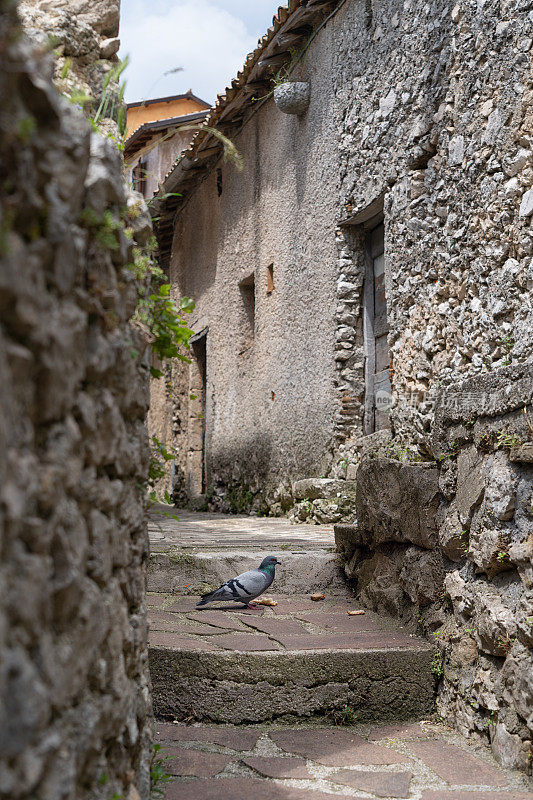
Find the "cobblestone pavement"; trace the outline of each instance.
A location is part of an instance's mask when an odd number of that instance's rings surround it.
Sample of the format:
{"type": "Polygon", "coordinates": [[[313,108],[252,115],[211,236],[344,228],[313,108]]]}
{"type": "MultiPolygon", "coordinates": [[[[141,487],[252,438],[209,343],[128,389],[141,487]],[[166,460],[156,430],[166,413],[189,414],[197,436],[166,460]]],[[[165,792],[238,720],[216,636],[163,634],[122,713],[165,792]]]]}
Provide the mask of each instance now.
{"type": "Polygon", "coordinates": [[[206,512],[192,512],[165,506],[156,506],[150,515],[149,530],[152,548],[156,550],[171,545],[179,545],[183,547],[201,547],[206,549],[232,547],[250,547],[261,549],[280,546],[335,547],[333,525],[294,525],[281,518],[269,518],[219,514],[206,512]]]}
{"type": "Polygon", "coordinates": [[[427,642],[409,634],[387,619],[367,611],[362,615],[353,616],[348,613],[360,609],[356,601],[350,598],[336,597],[315,603],[309,598],[277,597],[278,606],[247,609],[240,604],[220,603],[195,609],[199,597],[152,593],[148,595],[151,646],[174,649],[239,651],[243,652],[264,651],[341,650],[396,649],[427,647],[427,642]]]}
{"type": "Polygon", "coordinates": [[[533,800],[532,782],[520,773],[505,770],[497,765],[488,750],[474,745],[441,724],[429,722],[380,726],[373,725],[346,727],[323,726],[291,728],[266,725],[252,727],[212,726],[157,723],[156,740],[161,743],[164,769],[174,778],[166,787],[165,800],[329,800],[333,797],[368,798],[408,798],[412,800],[533,800]]]}

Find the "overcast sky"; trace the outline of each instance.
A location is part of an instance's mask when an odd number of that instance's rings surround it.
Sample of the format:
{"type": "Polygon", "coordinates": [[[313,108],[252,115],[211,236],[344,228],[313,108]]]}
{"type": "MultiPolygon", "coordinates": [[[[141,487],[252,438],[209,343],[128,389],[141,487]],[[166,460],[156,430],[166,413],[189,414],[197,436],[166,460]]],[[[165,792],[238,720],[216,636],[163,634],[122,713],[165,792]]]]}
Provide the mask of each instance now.
{"type": "Polygon", "coordinates": [[[265,33],[279,4],[273,0],[122,0],[120,33],[121,43],[120,56],[130,55],[130,64],[125,73],[127,83],[126,98],[128,102],[182,93],[192,88],[193,93],[210,103],[215,101],[217,93],[222,92],[242,66],[246,55],[255,48],[258,38],[265,33]],[[165,76],[164,73],[182,66],[183,71],[165,76]]]}

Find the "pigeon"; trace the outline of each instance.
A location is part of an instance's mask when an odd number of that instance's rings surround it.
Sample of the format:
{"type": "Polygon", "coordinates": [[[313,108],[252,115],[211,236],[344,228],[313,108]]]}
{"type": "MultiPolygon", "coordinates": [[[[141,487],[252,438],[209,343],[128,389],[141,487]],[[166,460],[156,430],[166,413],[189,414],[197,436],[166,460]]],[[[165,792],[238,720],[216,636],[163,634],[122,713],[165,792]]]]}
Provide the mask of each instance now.
{"type": "Polygon", "coordinates": [[[275,565],[282,563],[272,556],[267,556],[260,564],[259,568],[247,571],[228,581],[213,592],[203,595],[196,607],[200,607],[210,602],[219,601],[239,601],[249,608],[257,608],[250,601],[262,594],[273,582],[275,575],[275,565]]]}

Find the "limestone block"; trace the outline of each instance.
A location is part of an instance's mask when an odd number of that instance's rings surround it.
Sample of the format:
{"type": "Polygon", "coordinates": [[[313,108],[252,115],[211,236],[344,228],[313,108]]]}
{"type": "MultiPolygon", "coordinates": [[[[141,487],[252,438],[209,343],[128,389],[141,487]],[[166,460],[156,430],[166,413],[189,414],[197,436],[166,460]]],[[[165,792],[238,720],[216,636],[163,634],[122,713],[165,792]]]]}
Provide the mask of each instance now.
{"type": "Polygon", "coordinates": [[[439,531],[438,529],[439,544],[442,551],[450,560],[457,561],[461,561],[465,556],[466,537],[463,535],[464,529],[457,510],[453,502],[446,510],[442,512],[442,523],[439,519],[439,531]]]}
{"type": "Polygon", "coordinates": [[[311,478],[296,481],[293,485],[293,495],[298,500],[305,500],[330,499],[355,495],[355,484],[352,482],[332,479],[320,478],[311,478]]]}
{"type": "Polygon", "coordinates": [[[448,162],[451,167],[462,163],[464,155],[464,136],[459,134],[453,137],[450,141],[448,147],[448,162]]]}
{"type": "Polygon", "coordinates": [[[531,653],[529,649],[519,645],[515,645],[512,652],[506,659],[501,672],[501,679],[504,687],[503,698],[522,717],[529,729],[533,729],[533,685],[531,665],[531,653]]]}
{"type": "Polygon", "coordinates": [[[434,548],[437,541],[436,515],[439,501],[438,472],[433,466],[405,464],[391,459],[375,458],[361,461],[357,476],[357,514],[360,526],[364,533],[365,544],[376,546],[385,542],[409,542],[428,549],[434,548]]]}
{"type": "Polygon", "coordinates": [[[72,13],[78,15],[80,19],[99,33],[111,37],[118,36],[120,16],[120,0],[69,0],[69,6],[72,10],[72,13]]]}
{"type": "Polygon", "coordinates": [[[362,542],[361,532],[357,524],[339,523],[334,526],[334,531],[336,547],[346,560],[349,560],[352,556],[356,547],[358,547],[362,542]]]}
{"type": "Polygon", "coordinates": [[[462,636],[459,640],[453,642],[451,648],[449,656],[450,665],[460,669],[471,666],[476,663],[478,656],[478,650],[474,639],[469,636],[462,636]]]}
{"type": "Polygon", "coordinates": [[[525,444],[512,448],[509,455],[510,460],[514,462],[533,463],[533,443],[525,443],[525,444]]]}
{"type": "Polygon", "coordinates": [[[522,597],[516,609],[516,620],[518,636],[522,643],[527,646],[533,647],[533,589],[529,589],[522,597]]]}
{"type": "Polygon", "coordinates": [[[533,532],[528,537],[526,541],[514,543],[509,547],[509,558],[512,563],[516,565],[521,578],[525,585],[529,587],[533,587],[533,532]]]}
{"type": "Polygon", "coordinates": [[[118,51],[120,47],[120,39],[116,37],[104,39],[100,44],[100,54],[102,58],[108,59],[115,55],[118,51]]]}
{"type": "Polygon", "coordinates": [[[529,217],[533,212],[533,189],[529,189],[522,197],[519,210],[519,217],[529,217]]]}
{"type": "Polygon", "coordinates": [[[454,613],[459,623],[461,624],[471,619],[474,612],[474,601],[466,582],[457,569],[456,571],[447,574],[444,581],[446,591],[452,602],[454,613]]]}
{"type": "Polygon", "coordinates": [[[375,552],[372,557],[361,562],[356,570],[357,588],[357,595],[359,600],[373,610],[380,611],[400,617],[405,608],[407,599],[400,585],[400,575],[404,562],[405,548],[396,546],[386,545],[375,552]]]}
{"type": "Polygon", "coordinates": [[[510,733],[502,722],[498,721],[493,727],[491,731],[491,745],[493,753],[502,766],[511,769],[517,769],[525,772],[529,769],[530,763],[530,757],[532,744],[531,740],[523,740],[520,736],[510,733]]]}
{"type": "Polygon", "coordinates": [[[475,592],[476,587],[472,587],[472,591],[475,591],[474,600],[475,609],[474,613],[476,629],[475,634],[479,649],[489,654],[500,656],[506,655],[509,650],[516,632],[516,623],[515,616],[511,609],[503,602],[501,597],[496,590],[479,584],[475,592]]]}
{"type": "Polygon", "coordinates": [[[469,523],[474,509],[479,504],[485,488],[485,477],[484,460],[478,453],[475,447],[471,446],[461,451],[458,457],[457,491],[455,501],[461,523],[464,525],[469,523]]]}
{"type": "Polygon", "coordinates": [[[444,575],[442,557],[438,551],[429,551],[414,547],[410,547],[404,552],[403,565],[400,575],[400,585],[414,604],[423,607],[435,602],[442,596],[444,575]]]}
{"type": "Polygon", "coordinates": [[[500,529],[489,527],[490,517],[486,517],[482,514],[477,514],[470,531],[468,556],[475,562],[478,572],[484,572],[490,578],[510,568],[510,563],[506,556],[507,547],[504,534],[500,529]]]}
{"type": "Polygon", "coordinates": [[[518,482],[517,471],[510,466],[506,453],[498,452],[489,458],[486,465],[486,480],[487,484],[483,506],[485,510],[501,521],[507,521],[513,518],[516,504],[516,490],[518,482]]]}
{"type": "Polygon", "coordinates": [[[523,407],[533,401],[533,363],[524,363],[502,368],[461,381],[440,391],[435,402],[435,413],[432,431],[432,451],[436,457],[449,452],[450,443],[449,439],[454,437],[453,426],[468,420],[484,417],[499,417],[514,411],[522,412],[523,407]]]}

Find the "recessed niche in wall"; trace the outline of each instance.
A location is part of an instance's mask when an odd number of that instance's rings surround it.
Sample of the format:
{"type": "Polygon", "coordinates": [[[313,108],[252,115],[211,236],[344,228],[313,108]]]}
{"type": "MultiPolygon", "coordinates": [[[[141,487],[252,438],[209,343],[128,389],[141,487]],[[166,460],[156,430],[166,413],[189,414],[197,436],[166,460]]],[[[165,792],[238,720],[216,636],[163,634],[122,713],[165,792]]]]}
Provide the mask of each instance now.
{"type": "Polygon", "coordinates": [[[275,287],[274,282],[274,265],[273,263],[268,266],[267,271],[267,294],[272,293],[275,287]]]}
{"type": "Polygon", "coordinates": [[[255,334],[255,279],[254,274],[252,274],[240,281],[239,286],[242,300],[243,308],[241,327],[243,334],[243,345],[242,352],[250,347],[253,342],[255,334]]]}

